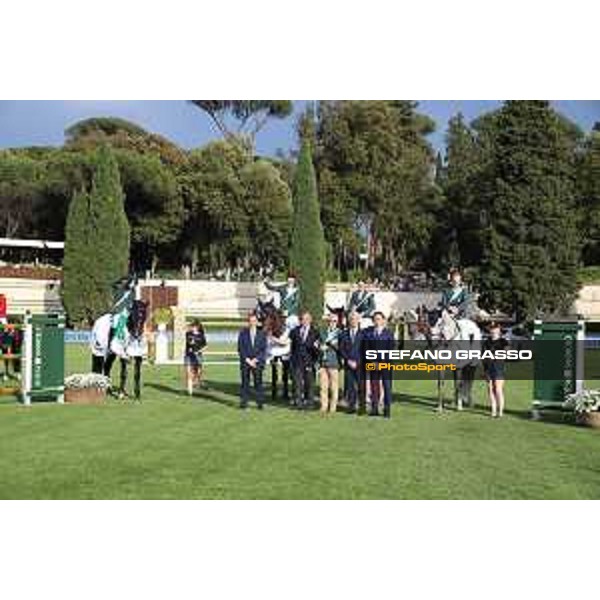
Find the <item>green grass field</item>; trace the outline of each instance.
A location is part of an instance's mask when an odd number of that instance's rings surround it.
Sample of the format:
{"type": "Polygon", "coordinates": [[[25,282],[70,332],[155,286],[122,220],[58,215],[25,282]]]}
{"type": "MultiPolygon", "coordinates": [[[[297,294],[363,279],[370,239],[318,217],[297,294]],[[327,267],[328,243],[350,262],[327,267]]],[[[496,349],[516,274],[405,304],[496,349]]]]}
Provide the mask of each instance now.
{"type": "MultiPolygon", "coordinates": [[[[508,413],[502,421],[488,418],[482,381],[477,383],[478,407],[461,413],[434,414],[434,382],[396,382],[392,421],[340,414],[324,419],[317,413],[296,413],[280,405],[269,406],[265,412],[238,410],[238,372],[234,364],[207,367],[208,390],[190,400],[182,391],[181,368],[145,366],[143,403],[111,401],[104,406],[79,406],[39,404],[26,408],[5,397],[0,405],[0,498],[330,498],[600,498],[600,436],[597,431],[565,424],[530,421],[531,383],[522,381],[507,382],[508,413]]],[[[88,357],[84,349],[68,346],[68,372],[87,371],[88,357]]]]}

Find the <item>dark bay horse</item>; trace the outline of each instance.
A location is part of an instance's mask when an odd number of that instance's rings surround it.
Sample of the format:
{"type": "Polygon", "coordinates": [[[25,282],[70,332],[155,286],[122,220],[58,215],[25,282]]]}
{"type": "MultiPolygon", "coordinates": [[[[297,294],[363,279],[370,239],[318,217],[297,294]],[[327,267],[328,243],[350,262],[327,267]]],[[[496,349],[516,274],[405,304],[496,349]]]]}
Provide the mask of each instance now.
{"type": "Polygon", "coordinates": [[[112,329],[103,369],[104,375],[109,376],[115,360],[118,356],[120,363],[120,378],[118,390],[119,399],[128,396],[126,389],[129,363],[133,361],[134,387],[134,397],[139,400],[141,396],[141,368],[144,356],[148,353],[144,333],[144,328],[147,317],[148,304],[140,300],[134,300],[126,316],[125,327],[121,332],[112,329]]]}
{"type": "Polygon", "coordinates": [[[281,377],[283,388],[283,399],[288,402],[291,398],[289,393],[291,345],[286,319],[282,312],[276,309],[268,314],[262,323],[262,327],[267,337],[267,353],[266,362],[271,365],[271,391],[272,399],[275,400],[277,396],[277,389],[279,378],[279,364],[281,367],[281,377]]]}

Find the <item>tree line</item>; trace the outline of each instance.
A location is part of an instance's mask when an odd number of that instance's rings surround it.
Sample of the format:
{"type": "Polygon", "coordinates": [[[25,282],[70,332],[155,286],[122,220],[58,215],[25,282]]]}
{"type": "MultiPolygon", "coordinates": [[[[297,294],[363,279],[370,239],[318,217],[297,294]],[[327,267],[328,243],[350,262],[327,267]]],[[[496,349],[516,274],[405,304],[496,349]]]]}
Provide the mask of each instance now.
{"type": "MultiPolygon", "coordinates": [[[[481,294],[481,305],[526,317],[564,310],[576,294],[578,266],[600,264],[600,125],[587,135],[545,101],[508,101],[469,124],[460,114],[450,119],[444,152],[436,154],[427,137],[434,129],[434,123],[411,101],[321,101],[308,106],[297,123],[298,135],[310,149],[324,238],[323,257],[327,278],[350,280],[362,274],[385,279],[410,270],[442,272],[451,266],[464,267],[481,294]]],[[[236,269],[247,274],[267,269],[284,269],[294,262],[292,225],[298,216],[293,202],[296,171],[300,169],[297,153],[279,154],[275,158],[255,155],[255,136],[269,119],[290,117],[290,101],[191,101],[211,118],[224,136],[198,149],[186,150],[125,120],[113,118],[85,120],[68,129],[61,148],[23,148],[0,151],[0,230],[4,236],[64,239],[66,219],[72,199],[77,195],[94,196],[92,183],[102,147],[110,147],[116,163],[130,232],[131,262],[138,272],[152,267],[177,268],[184,263],[204,273],[236,269]]]]}

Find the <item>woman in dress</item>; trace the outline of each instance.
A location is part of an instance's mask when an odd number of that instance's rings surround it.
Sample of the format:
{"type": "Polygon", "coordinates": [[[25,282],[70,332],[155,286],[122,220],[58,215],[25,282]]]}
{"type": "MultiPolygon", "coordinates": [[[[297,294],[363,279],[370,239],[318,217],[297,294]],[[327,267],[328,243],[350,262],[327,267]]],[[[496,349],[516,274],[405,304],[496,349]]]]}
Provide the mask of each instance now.
{"type": "Polygon", "coordinates": [[[188,394],[192,397],[194,388],[198,387],[202,384],[203,367],[203,352],[207,345],[205,333],[202,323],[198,320],[194,320],[190,325],[186,333],[185,352],[184,360],[186,371],[186,382],[188,394]]]}
{"type": "MultiPolygon", "coordinates": [[[[491,410],[491,416],[494,418],[503,416],[505,400],[504,397],[504,382],[505,378],[504,367],[504,361],[489,359],[484,359],[483,364],[484,374],[488,384],[488,395],[490,400],[491,410]]],[[[492,323],[489,329],[489,335],[483,344],[483,351],[490,351],[495,352],[499,350],[506,350],[509,344],[507,339],[503,337],[500,325],[497,323],[492,323]]]]}

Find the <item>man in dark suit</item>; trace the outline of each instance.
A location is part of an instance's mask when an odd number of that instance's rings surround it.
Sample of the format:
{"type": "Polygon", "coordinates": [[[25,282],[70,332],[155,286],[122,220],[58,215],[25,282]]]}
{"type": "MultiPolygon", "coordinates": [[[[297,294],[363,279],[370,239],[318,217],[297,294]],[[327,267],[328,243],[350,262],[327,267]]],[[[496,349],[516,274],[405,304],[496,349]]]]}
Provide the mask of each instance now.
{"type": "Polygon", "coordinates": [[[296,394],[294,405],[299,409],[309,409],[313,402],[313,396],[315,377],[315,366],[319,359],[320,351],[320,336],[318,330],[312,326],[312,315],[307,311],[302,311],[300,317],[300,325],[293,330],[290,335],[291,343],[291,365],[294,378],[296,394]]]}
{"type": "MultiPolygon", "coordinates": [[[[379,402],[382,390],[383,392],[383,415],[386,419],[391,417],[392,388],[392,380],[390,371],[381,371],[377,369],[375,370],[367,371],[370,378],[370,399],[371,403],[370,416],[378,416],[379,402]]],[[[378,311],[373,314],[374,325],[367,330],[364,334],[368,344],[371,348],[381,350],[390,350],[394,348],[394,337],[390,330],[386,328],[386,317],[382,312],[378,311]]]]}
{"type": "Polygon", "coordinates": [[[343,333],[340,342],[340,353],[344,362],[344,396],[348,406],[348,412],[353,413],[357,411],[360,386],[361,337],[360,322],[361,318],[357,312],[350,313],[348,327],[343,333]]]}
{"type": "Polygon", "coordinates": [[[240,332],[238,338],[238,351],[240,360],[241,382],[241,396],[240,409],[247,409],[250,390],[250,380],[252,376],[258,409],[262,409],[264,402],[264,392],[262,379],[266,356],[267,346],[267,342],[265,334],[262,330],[258,329],[258,322],[256,314],[252,312],[248,316],[248,326],[243,328],[240,332]]]}

